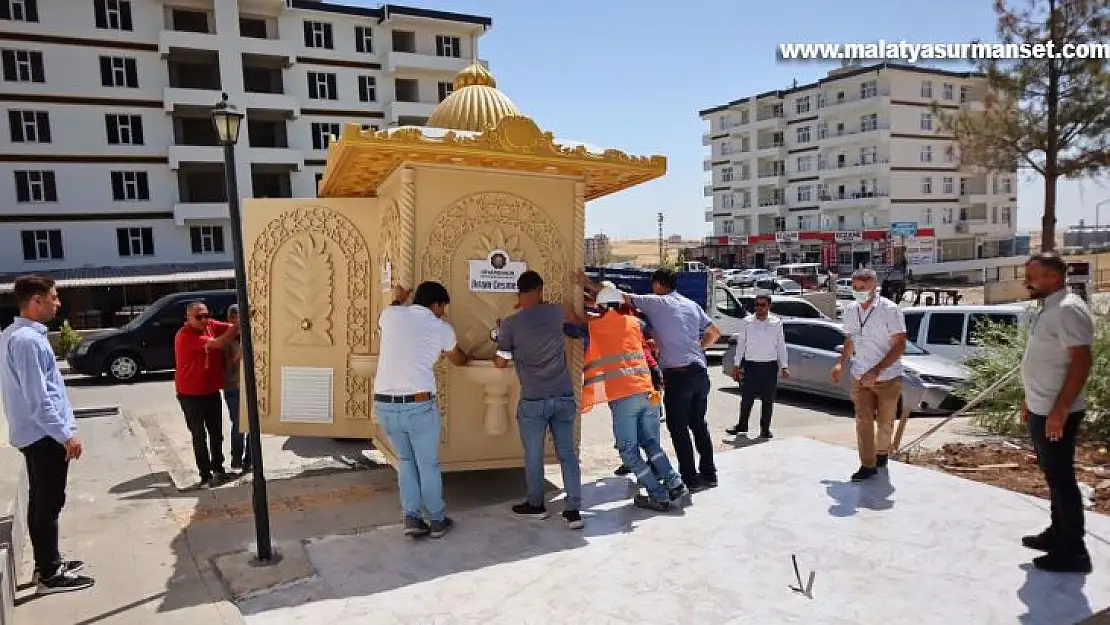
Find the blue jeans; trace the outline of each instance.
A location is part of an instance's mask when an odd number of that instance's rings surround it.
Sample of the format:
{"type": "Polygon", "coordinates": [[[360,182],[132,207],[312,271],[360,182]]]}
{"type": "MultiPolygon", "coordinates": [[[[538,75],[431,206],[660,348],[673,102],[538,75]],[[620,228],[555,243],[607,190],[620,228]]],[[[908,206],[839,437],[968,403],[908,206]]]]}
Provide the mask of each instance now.
{"type": "Polygon", "coordinates": [[[231,460],[234,464],[237,461],[242,462],[244,467],[249,467],[251,463],[247,441],[241,430],[239,417],[240,395],[239,388],[233,389],[224,389],[223,393],[231,424],[231,435],[230,439],[231,449],[231,460]]]}
{"type": "Polygon", "coordinates": [[[623,462],[646,489],[650,497],[657,500],[669,500],[668,489],[679,486],[683,481],[674,469],[660,444],[660,406],[652,404],[647,394],[638,394],[609,402],[612,414],[613,431],[618,451],[623,462]],[[646,463],[640,453],[641,448],[649,457],[646,463]],[[665,483],[661,483],[657,475],[662,476],[665,483]]]}
{"type": "Polygon", "coordinates": [[[437,400],[405,404],[375,402],[376,414],[392,445],[398,461],[398,484],[404,517],[418,520],[423,518],[422,510],[427,512],[427,518],[432,521],[443,521],[445,517],[445,505],[442,492],[442,479],[438,458],[441,430],[441,420],[437,400]]]}
{"type": "Polygon", "coordinates": [[[544,506],[544,462],[546,433],[550,429],[557,458],[560,463],[566,496],[566,510],[581,510],[581,470],[574,446],[574,425],[579,411],[575,396],[564,397],[551,397],[533,400],[520,399],[517,411],[518,426],[523,448],[528,504],[539,507],[544,506]]]}

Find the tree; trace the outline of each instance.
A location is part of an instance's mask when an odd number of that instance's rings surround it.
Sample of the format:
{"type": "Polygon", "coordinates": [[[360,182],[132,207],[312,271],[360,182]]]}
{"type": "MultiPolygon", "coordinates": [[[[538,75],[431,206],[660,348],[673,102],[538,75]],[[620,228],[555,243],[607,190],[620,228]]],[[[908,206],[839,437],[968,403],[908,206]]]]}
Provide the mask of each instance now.
{"type": "Polygon", "coordinates": [[[988,80],[983,109],[963,105],[956,113],[939,115],[946,130],[959,142],[962,163],[1007,172],[1015,168],[1031,170],[1043,177],[1045,189],[1042,223],[1042,250],[1054,250],[1056,218],[1056,190],[1059,179],[1095,176],[1110,166],[1110,58],[1060,58],[1059,54],[1075,50],[1075,44],[1105,45],[1110,39],[1110,1],[1096,0],[995,0],[999,44],[972,44],[977,50],[1033,50],[1029,58],[980,60],[975,63],[988,80]],[[1037,46],[1051,45],[1052,58],[1035,58],[1037,46]]]}

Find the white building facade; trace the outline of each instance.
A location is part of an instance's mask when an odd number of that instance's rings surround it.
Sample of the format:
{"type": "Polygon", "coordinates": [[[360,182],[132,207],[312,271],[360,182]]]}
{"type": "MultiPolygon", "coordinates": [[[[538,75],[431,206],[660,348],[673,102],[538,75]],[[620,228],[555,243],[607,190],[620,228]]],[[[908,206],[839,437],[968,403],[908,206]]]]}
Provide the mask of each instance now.
{"type": "Polygon", "coordinates": [[[882,266],[893,261],[899,247],[911,265],[1012,255],[1014,251],[1017,197],[1016,172],[992,172],[960,165],[958,142],[944,132],[934,108],[942,112],[983,105],[987,81],[980,75],[889,64],[841,67],[815,83],[744,98],[699,112],[711,129],[702,136],[712,155],[703,162],[711,177],[703,193],[713,200],[704,217],[714,228],[705,243],[723,265],[768,266],[790,262],[816,262],[849,270],[862,264],[882,266]]]}
{"type": "Polygon", "coordinates": [[[0,97],[7,122],[0,143],[0,273],[6,276],[33,271],[64,274],[101,267],[207,265],[231,265],[231,244],[223,161],[208,110],[225,94],[246,116],[235,152],[241,197],[313,197],[325,162],[328,137],[350,122],[376,127],[423,124],[438,102],[450,93],[453,76],[477,57],[477,40],[491,24],[490,18],[393,5],[371,8],[301,0],[0,0],[0,53],[3,75],[0,97]]]}

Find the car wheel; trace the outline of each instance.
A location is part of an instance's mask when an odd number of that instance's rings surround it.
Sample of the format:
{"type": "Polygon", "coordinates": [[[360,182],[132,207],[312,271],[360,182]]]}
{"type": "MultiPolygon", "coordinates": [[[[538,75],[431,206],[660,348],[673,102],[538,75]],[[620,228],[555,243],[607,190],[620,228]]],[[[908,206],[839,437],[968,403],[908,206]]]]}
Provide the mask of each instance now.
{"type": "Polygon", "coordinates": [[[112,356],[108,361],[105,368],[105,372],[109,377],[118,382],[129,382],[134,380],[142,371],[141,364],[137,356],[127,353],[123,353],[112,356]]]}

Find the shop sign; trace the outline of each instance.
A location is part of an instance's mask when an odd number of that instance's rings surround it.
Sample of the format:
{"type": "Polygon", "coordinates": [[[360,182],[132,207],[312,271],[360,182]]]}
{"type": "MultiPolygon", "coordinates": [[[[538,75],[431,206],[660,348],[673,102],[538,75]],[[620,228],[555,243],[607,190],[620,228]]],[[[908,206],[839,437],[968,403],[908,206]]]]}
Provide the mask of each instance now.
{"type": "Polygon", "coordinates": [[[799,241],[799,231],[781,231],[775,233],[776,243],[791,243],[799,241]]]}
{"type": "Polygon", "coordinates": [[[863,240],[863,235],[862,231],[856,230],[843,230],[834,232],[834,240],[838,243],[855,243],[863,240]]]}
{"type": "Polygon", "coordinates": [[[893,236],[908,237],[913,237],[917,235],[918,231],[918,227],[917,222],[895,222],[891,224],[890,233],[893,236]]]}
{"type": "Polygon", "coordinates": [[[469,291],[474,292],[503,293],[517,293],[517,280],[527,269],[526,263],[512,260],[507,252],[503,250],[493,250],[485,260],[469,260],[469,291]]]}
{"type": "Polygon", "coordinates": [[[747,235],[729,235],[728,238],[728,245],[732,246],[736,246],[745,245],[747,242],[747,235]]]}

